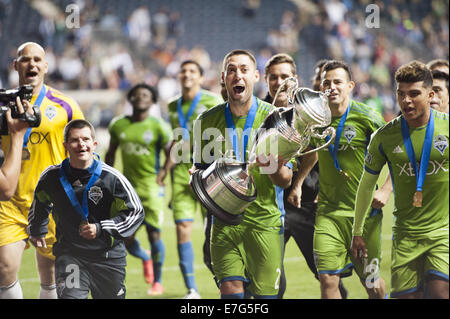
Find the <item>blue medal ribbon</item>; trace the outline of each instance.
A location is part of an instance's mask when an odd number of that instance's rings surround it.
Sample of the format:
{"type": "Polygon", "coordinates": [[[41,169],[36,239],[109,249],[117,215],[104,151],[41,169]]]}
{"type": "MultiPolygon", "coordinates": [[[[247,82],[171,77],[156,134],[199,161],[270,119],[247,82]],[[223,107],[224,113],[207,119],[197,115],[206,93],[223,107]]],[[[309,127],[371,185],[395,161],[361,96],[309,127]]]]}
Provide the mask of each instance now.
{"type": "Polygon", "coordinates": [[[62,163],[60,169],[60,181],[72,205],[77,212],[80,216],[81,214],[82,220],[87,220],[89,213],[88,203],[87,196],[88,192],[91,187],[97,180],[100,176],[102,171],[102,165],[100,160],[93,159],[92,165],[88,169],[88,173],[92,174],[84,190],[83,195],[82,205],[81,206],[72,187],[66,175],[66,171],[70,171],[69,158],[66,158],[62,163]]]}
{"type": "MultiPolygon", "coordinates": [[[[35,106],[40,107],[40,106],[46,95],[46,89],[44,84],[43,83],[39,94],[34,104],[35,106]]],[[[30,138],[32,127],[28,128],[24,136],[23,147],[24,148],[26,148],[28,144],[29,136],[30,138]]]]}
{"type": "Polygon", "coordinates": [[[401,119],[401,128],[404,145],[410,162],[414,170],[416,178],[416,192],[422,192],[423,185],[425,180],[426,174],[430,156],[433,138],[434,130],[434,122],[433,109],[430,109],[430,118],[427,125],[426,130],[425,137],[422,150],[420,162],[420,169],[417,168],[417,163],[413,146],[411,140],[409,131],[409,127],[406,121],[402,115],[401,119]]]}
{"type": "Polygon", "coordinates": [[[182,97],[179,98],[177,102],[177,111],[178,115],[179,123],[182,128],[184,128],[183,135],[183,139],[185,140],[189,140],[189,130],[187,125],[189,120],[193,113],[197,105],[200,100],[202,95],[201,91],[199,91],[194,98],[191,103],[190,107],[186,116],[184,114],[182,110],[182,97]]]}
{"type": "MultiPolygon", "coordinates": [[[[350,108],[349,104],[346,111],[341,118],[337,128],[336,133],[334,144],[334,146],[332,142],[328,147],[328,150],[331,156],[334,161],[334,165],[341,174],[342,170],[339,164],[337,157],[337,155],[339,147],[340,140],[345,123],[347,117],[349,113],[350,108]]],[[[328,142],[330,138],[328,135],[325,139],[327,143],[328,142]]]]}
{"type": "Polygon", "coordinates": [[[226,104],[225,111],[225,116],[227,128],[231,128],[230,137],[232,144],[234,152],[238,161],[245,162],[247,146],[250,132],[247,130],[252,129],[258,107],[257,99],[254,95],[253,97],[252,105],[247,116],[246,121],[244,125],[244,130],[241,138],[242,152],[240,152],[238,140],[237,139],[236,128],[232,118],[232,114],[228,103],[226,104]]]}

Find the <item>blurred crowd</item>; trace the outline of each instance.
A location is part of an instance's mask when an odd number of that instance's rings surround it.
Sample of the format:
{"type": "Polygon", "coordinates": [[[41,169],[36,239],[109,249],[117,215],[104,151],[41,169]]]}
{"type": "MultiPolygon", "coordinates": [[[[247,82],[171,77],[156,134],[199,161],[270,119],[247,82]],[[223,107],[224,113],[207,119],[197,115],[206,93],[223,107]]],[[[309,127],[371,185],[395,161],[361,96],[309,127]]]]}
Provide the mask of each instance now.
{"type": "MultiPolygon", "coordinates": [[[[259,52],[261,67],[272,53],[286,52],[296,57],[298,65],[302,63],[302,56],[297,54],[301,43],[306,46],[316,60],[329,58],[346,61],[350,66],[356,83],[354,94],[355,98],[376,107],[389,121],[398,110],[393,94],[394,74],[399,66],[416,58],[426,63],[437,58],[449,60],[449,2],[445,0],[422,1],[418,0],[390,0],[384,1],[362,0],[330,0],[316,1],[292,0],[297,6],[297,12],[287,11],[283,15],[279,29],[269,31],[266,42],[267,47],[259,52]]],[[[303,79],[307,85],[310,79],[303,79]]]]}
{"type": "MultiPolygon", "coordinates": [[[[355,98],[375,106],[389,119],[397,110],[393,93],[393,74],[400,65],[413,59],[419,59],[425,62],[437,58],[448,59],[449,38],[448,23],[449,4],[447,0],[391,0],[383,1],[361,0],[290,0],[293,9],[284,11],[278,28],[268,30],[266,39],[261,39],[261,45],[253,48],[260,71],[263,75],[264,65],[272,54],[282,52],[292,54],[298,65],[302,65],[305,51],[309,52],[309,65],[313,66],[316,61],[322,58],[343,60],[350,64],[357,85],[354,94],[355,98]],[[378,16],[371,15],[373,6],[380,12],[378,16]]],[[[200,46],[189,48],[179,46],[178,41],[188,27],[180,18],[183,13],[164,5],[152,13],[145,4],[135,8],[127,18],[125,23],[111,12],[101,13],[94,0],[75,0],[75,4],[80,8],[80,28],[67,28],[64,8],[59,8],[59,14],[47,15],[43,14],[37,30],[47,52],[49,64],[48,84],[63,90],[88,90],[103,89],[126,90],[138,82],[145,82],[158,88],[160,95],[160,105],[164,105],[169,98],[179,92],[177,73],[181,62],[186,59],[196,59],[205,69],[205,88],[220,93],[219,80],[221,61],[214,61],[206,49],[200,46]]],[[[265,2],[257,0],[242,0],[241,19],[252,19],[265,2]]],[[[5,87],[15,87],[19,80],[11,65],[2,78],[8,82],[0,84],[5,87]]],[[[0,38],[2,25],[7,18],[3,9],[8,0],[0,0],[0,38]]],[[[312,68],[309,74],[300,74],[303,85],[310,86],[309,75],[313,73],[312,68]]],[[[266,91],[265,85],[261,83],[256,94],[263,97],[266,91]]],[[[16,52],[11,50],[11,58],[16,52]]]]}

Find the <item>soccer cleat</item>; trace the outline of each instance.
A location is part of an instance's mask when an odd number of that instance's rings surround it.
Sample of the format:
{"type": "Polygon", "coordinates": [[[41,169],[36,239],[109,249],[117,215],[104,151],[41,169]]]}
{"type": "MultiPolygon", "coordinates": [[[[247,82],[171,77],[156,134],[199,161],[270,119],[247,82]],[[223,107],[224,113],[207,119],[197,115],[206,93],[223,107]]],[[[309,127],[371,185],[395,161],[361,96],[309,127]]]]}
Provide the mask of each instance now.
{"type": "Polygon", "coordinates": [[[188,293],[182,298],[184,299],[201,299],[201,297],[197,291],[195,289],[191,288],[192,289],[189,289],[188,293]]]}
{"type": "Polygon", "coordinates": [[[158,282],[154,282],[151,288],[148,289],[148,294],[151,296],[158,296],[163,294],[164,290],[162,285],[158,282]]]}
{"type": "Polygon", "coordinates": [[[146,261],[143,261],[143,265],[144,275],[145,280],[148,284],[152,284],[154,280],[153,264],[153,260],[152,262],[150,251],[147,251],[150,257],[150,259],[146,261]]]}

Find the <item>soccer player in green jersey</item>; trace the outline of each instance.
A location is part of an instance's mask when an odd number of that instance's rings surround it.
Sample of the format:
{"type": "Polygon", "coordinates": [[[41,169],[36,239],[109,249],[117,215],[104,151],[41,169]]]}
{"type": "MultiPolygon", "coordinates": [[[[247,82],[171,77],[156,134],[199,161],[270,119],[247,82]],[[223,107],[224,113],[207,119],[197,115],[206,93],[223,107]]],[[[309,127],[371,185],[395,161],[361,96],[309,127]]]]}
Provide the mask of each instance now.
{"type": "Polygon", "coordinates": [[[432,99],[430,104],[431,108],[435,109],[441,112],[449,113],[449,75],[445,73],[438,70],[433,70],[432,73],[433,79],[432,90],[434,91],[434,95],[432,99]]]}
{"type": "MultiPolygon", "coordinates": [[[[219,284],[221,298],[244,298],[244,285],[248,293],[256,298],[277,298],[282,265],[283,229],[283,219],[277,204],[275,185],[285,189],[291,184],[292,172],[281,158],[275,159],[269,156],[273,160],[258,164],[262,166],[269,166],[273,171],[260,171],[258,167],[251,172],[257,191],[257,198],[245,211],[242,222],[238,225],[232,226],[214,217],[212,226],[210,247],[213,271],[219,284]]],[[[227,90],[228,102],[216,106],[200,115],[194,124],[194,163],[196,169],[205,169],[216,159],[232,153],[239,161],[245,161],[247,152],[254,137],[250,132],[258,128],[273,109],[271,105],[253,96],[254,85],[259,79],[255,58],[250,52],[243,50],[233,50],[224,57],[221,79],[227,90]],[[214,149],[213,154],[209,153],[207,145],[212,142],[219,144],[214,149]],[[228,134],[235,131],[240,142],[234,143],[228,134]]]]}
{"type": "Polygon", "coordinates": [[[181,64],[178,78],[181,86],[181,95],[175,97],[168,105],[169,116],[175,139],[170,149],[171,156],[167,158],[163,168],[159,174],[158,181],[164,181],[167,172],[171,171],[172,185],[172,199],[171,204],[175,221],[180,268],[188,291],[184,298],[189,299],[200,299],[194,276],[194,253],[191,239],[192,227],[195,213],[200,209],[205,218],[206,210],[201,207],[189,185],[189,170],[192,166],[192,146],[191,141],[193,120],[204,111],[222,102],[220,96],[201,88],[203,81],[203,69],[200,64],[192,60],[187,60],[181,64]]]}
{"type": "MultiPolygon", "coordinates": [[[[371,263],[366,266],[353,260],[349,248],[352,237],[352,226],[354,215],[354,204],[357,187],[363,168],[365,152],[371,135],[374,131],[384,124],[383,118],[375,109],[351,99],[350,95],[355,85],[349,67],[343,62],[332,60],[324,64],[322,76],[321,91],[329,90],[328,100],[332,118],[331,126],[336,128],[336,138],[330,146],[318,152],[319,160],[319,193],[313,245],[316,266],[319,274],[321,293],[323,299],[342,297],[338,288],[339,278],[351,275],[352,267],[356,271],[370,298],[381,298],[385,297],[383,280],[379,275],[379,263],[381,256],[381,224],[382,214],[381,209],[372,207],[370,220],[365,230],[365,235],[370,245],[369,255],[371,263]]],[[[378,198],[381,203],[385,203],[391,191],[378,194],[378,198]]],[[[317,144],[313,139],[311,144],[317,144]]]]}
{"type": "Polygon", "coordinates": [[[440,71],[447,74],[448,76],[449,72],[449,61],[444,59],[435,59],[433,60],[432,60],[427,63],[427,67],[432,71],[436,71],[434,70],[440,71]]]}
{"type": "Polygon", "coordinates": [[[109,129],[111,137],[109,148],[106,154],[106,162],[109,166],[114,164],[116,150],[120,147],[122,156],[123,172],[135,189],[143,205],[145,213],[145,219],[144,224],[146,228],[151,249],[151,259],[141,247],[136,238],[130,237],[125,241],[127,249],[132,255],[143,260],[145,278],[148,283],[152,285],[148,291],[149,295],[159,295],[163,293],[161,282],[162,269],[165,253],[165,248],[160,235],[163,219],[165,201],[162,186],[157,183],[157,174],[159,170],[160,151],[164,149],[168,155],[169,143],[172,139],[172,132],[169,125],[164,120],[149,115],[150,109],[157,100],[157,90],[145,84],[138,84],[131,89],[127,96],[128,100],[132,105],[133,111],[131,116],[120,115],[111,122],[109,129]]]}
{"type": "Polygon", "coordinates": [[[365,162],[365,168],[357,191],[352,246],[353,256],[366,256],[366,242],[361,236],[366,217],[366,209],[379,174],[383,166],[387,163],[393,180],[395,199],[391,272],[391,297],[405,298],[449,298],[449,150],[448,146],[449,136],[449,115],[429,108],[434,94],[432,88],[432,74],[422,62],[413,61],[400,67],[395,74],[397,100],[402,112],[401,115],[376,131],[371,140],[365,162]]]}
{"type": "MultiPolygon", "coordinates": [[[[292,186],[286,189],[277,188],[277,190],[283,198],[283,205],[279,208],[285,214],[284,225],[284,240],[285,246],[292,236],[303,255],[308,266],[318,280],[318,276],[313,257],[313,245],[314,223],[317,206],[318,184],[318,180],[317,151],[296,159],[297,163],[298,171],[293,173],[292,186]]],[[[275,96],[277,91],[284,80],[290,77],[297,78],[296,65],[292,57],[282,52],[271,57],[265,65],[265,73],[264,78],[268,87],[268,92],[264,101],[272,103],[277,107],[288,107],[287,89],[288,85],[283,88],[277,96],[277,100],[273,102],[275,96]]],[[[316,65],[316,74],[313,80],[313,85],[317,81],[320,87],[320,70],[328,60],[319,60],[316,65]]],[[[286,277],[283,269],[280,284],[279,298],[282,298],[286,288],[286,277]]],[[[345,299],[347,292],[341,281],[338,288],[345,299]]],[[[314,90],[320,90],[317,86],[314,90]]]]}

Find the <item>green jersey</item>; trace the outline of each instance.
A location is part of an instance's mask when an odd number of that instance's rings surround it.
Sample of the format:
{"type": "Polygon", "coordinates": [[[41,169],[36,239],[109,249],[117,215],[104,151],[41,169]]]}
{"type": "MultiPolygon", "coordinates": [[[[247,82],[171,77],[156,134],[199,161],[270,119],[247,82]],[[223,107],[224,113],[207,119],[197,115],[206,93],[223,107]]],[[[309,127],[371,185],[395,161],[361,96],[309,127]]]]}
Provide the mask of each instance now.
{"type": "Polygon", "coordinates": [[[114,118],[109,126],[109,130],[111,138],[111,142],[120,145],[123,164],[123,174],[133,183],[144,180],[149,176],[158,172],[160,165],[160,152],[164,147],[172,138],[172,132],[169,125],[162,119],[151,116],[142,121],[136,122],[132,122],[129,116],[121,116],[114,118]]]}
{"type": "MultiPolygon", "coordinates": [[[[335,161],[327,148],[318,151],[319,175],[319,187],[318,214],[331,214],[337,216],[341,216],[354,217],[355,197],[364,166],[364,161],[366,150],[370,140],[370,136],[380,127],[386,123],[378,112],[373,108],[364,104],[351,100],[349,104],[348,114],[343,126],[337,153],[337,160],[340,167],[344,172],[350,176],[350,181],[340,174],[335,166],[335,161]]],[[[332,118],[331,126],[337,130],[343,116],[332,118]]],[[[314,147],[317,141],[312,140],[311,143],[314,147]]],[[[331,143],[336,146],[336,140],[331,143]]],[[[319,144],[325,143],[321,140],[319,144]]]]}
{"type": "MultiPolygon", "coordinates": [[[[422,207],[413,207],[413,197],[416,190],[416,177],[413,167],[410,162],[403,140],[401,126],[401,115],[378,130],[373,136],[369,146],[365,164],[366,171],[377,175],[387,161],[394,188],[395,206],[394,211],[395,221],[393,230],[415,236],[419,238],[423,236],[428,237],[435,235],[448,234],[449,214],[449,151],[448,147],[449,135],[449,114],[433,111],[434,121],[434,130],[430,155],[423,188],[423,194],[422,207]]],[[[420,162],[427,125],[416,128],[409,127],[410,137],[414,151],[418,169],[420,168],[420,162]]]]}
{"type": "MultiPolygon", "coordinates": [[[[223,99],[218,95],[206,90],[200,90],[201,95],[197,104],[190,117],[186,119],[186,126],[189,131],[190,141],[192,141],[192,133],[193,121],[203,112],[223,102],[223,99]]],[[[189,156],[188,160],[175,166],[172,172],[174,182],[188,185],[190,177],[188,170],[193,166],[189,156]]],[[[171,100],[168,105],[168,110],[170,123],[173,129],[181,128],[180,119],[178,113],[178,103],[182,98],[180,94],[171,100]]],[[[190,108],[193,101],[187,101],[181,100],[181,110],[185,117],[189,114],[190,108]]],[[[176,142],[180,142],[183,137],[179,134],[175,134],[174,137],[176,142]]],[[[189,146],[192,155],[192,142],[189,146]]]]}
{"type": "MultiPolygon", "coordinates": [[[[226,103],[217,106],[200,115],[194,124],[194,160],[197,166],[203,166],[211,164],[216,159],[222,157],[229,157],[233,151],[232,143],[226,121],[225,116],[226,103]]],[[[257,229],[265,230],[271,227],[276,228],[282,227],[281,214],[277,204],[275,186],[266,174],[260,174],[258,167],[252,171],[252,174],[257,192],[257,198],[246,210],[241,225],[251,225],[257,229]]],[[[259,99],[255,98],[257,102],[257,109],[252,127],[252,131],[247,145],[247,151],[249,151],[256,131],[274,107],[267,103],[259,99]]],[[[233,115],[232,116],[241,150],[241,138],[247,118],[247,116],[238,117],[233,115]]]]}

